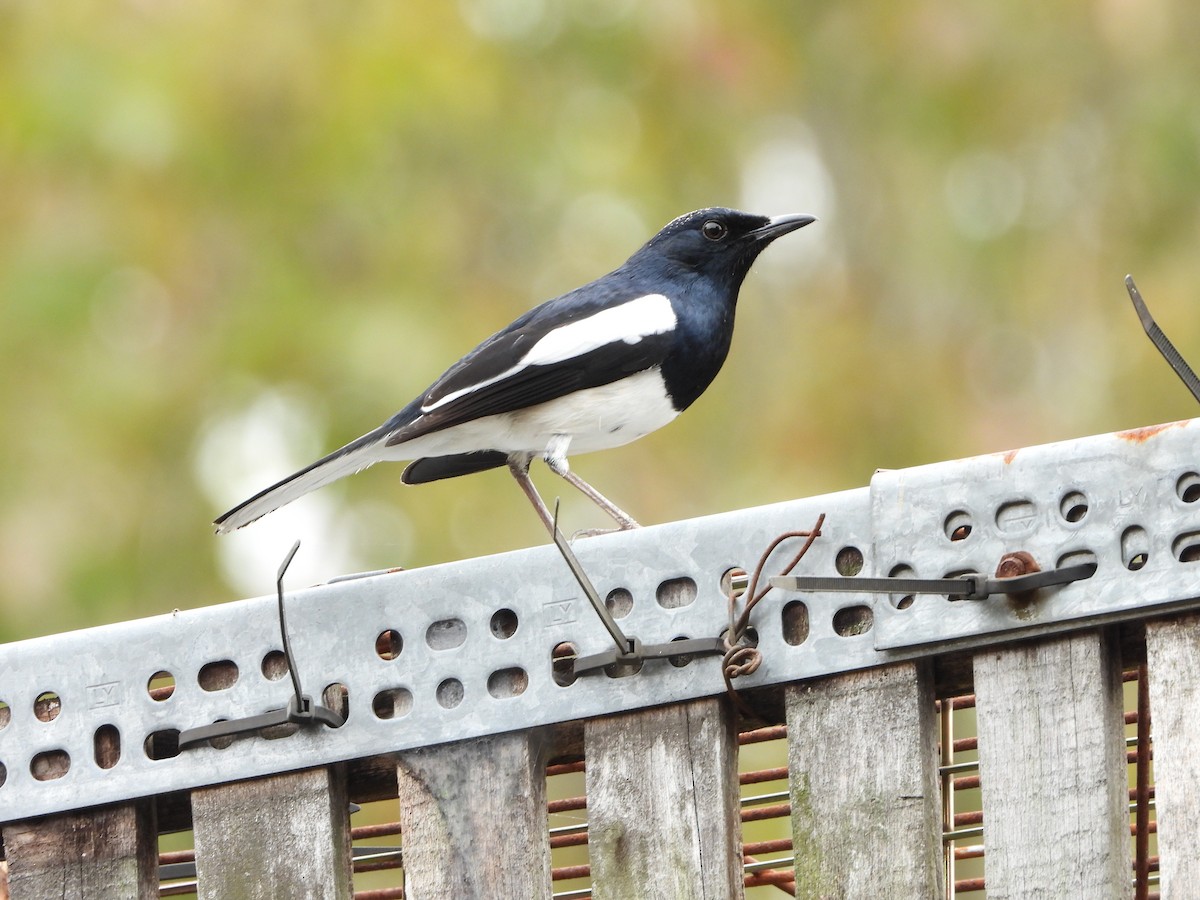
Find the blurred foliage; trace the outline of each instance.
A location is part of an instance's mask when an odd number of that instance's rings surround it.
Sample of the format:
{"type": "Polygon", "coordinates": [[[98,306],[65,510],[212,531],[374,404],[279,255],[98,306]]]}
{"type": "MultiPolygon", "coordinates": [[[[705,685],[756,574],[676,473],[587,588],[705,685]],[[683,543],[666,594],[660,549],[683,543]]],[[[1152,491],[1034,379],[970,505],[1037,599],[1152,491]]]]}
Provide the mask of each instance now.
{"type": "MultiPolygon", "coordinates": [[[[1200,359],[1200,54],[1200,8],[1179,0],[1067,2],[790,4],[704,0],[461,0],[457,3],[0,2],[0,526],[0,641],[269,592],[277,562],[295,536],[305,539],[310,581],[353,567],[414,566],[544,542],[528,504],[502,471],[405,490],[397,466],[377,467],[219,541],[206,523],[245,495],[382,422],[468,348],[532,304],[608,271],[673,215],[708,204],[816,213],[822,222],[773,246],[746,282],[733,354],[713,389],[678,423],[630,447],[573,461],[577,469],[647,524],[867,484],[874,468],[906,466],[1194,415],[1194,405],[1139,331],[1120,279],[1132,270],[1165,330],[1194,362],[1200,359]]],[[[563,498],[571,527],[602,524],[588,506],[563,498]]],[[[551,497],[561,489],[544,471],[537,478],[551,497]]]]}

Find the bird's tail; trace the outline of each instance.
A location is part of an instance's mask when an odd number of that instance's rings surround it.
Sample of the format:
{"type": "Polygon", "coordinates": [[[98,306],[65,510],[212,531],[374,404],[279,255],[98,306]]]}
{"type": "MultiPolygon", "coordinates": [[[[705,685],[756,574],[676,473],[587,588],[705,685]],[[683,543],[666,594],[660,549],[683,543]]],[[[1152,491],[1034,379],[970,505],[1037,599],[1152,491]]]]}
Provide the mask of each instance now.
{"type": "Polygon", "coordinates": [[[214,521],[216,533],[225,534],[242,527],[320,487],[369,467],[384,458],[380,451],[390,429],[382,427],[357,439],[260,492],[226,512],[214,521]]]}

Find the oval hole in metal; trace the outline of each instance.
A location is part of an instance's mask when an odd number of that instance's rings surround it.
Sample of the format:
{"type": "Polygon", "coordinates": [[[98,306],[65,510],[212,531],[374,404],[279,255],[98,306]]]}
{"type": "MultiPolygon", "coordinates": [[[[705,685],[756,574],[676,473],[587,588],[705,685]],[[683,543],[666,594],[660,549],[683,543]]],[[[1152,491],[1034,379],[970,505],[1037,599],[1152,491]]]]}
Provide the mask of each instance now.
{"type": "Polygon", "coordinates": [[[119,730],[113,724],[104,724],[97,728],[93,737],[94,759],[97,766],[105,770],[113,768],[119,760],[121,755],[121,739],[119,730]]]}
{"type": "Polygon", "coordinates": [[[782,634],[786,643],[792,646],[799,646],[808,639],[810,625],[808,607],[802,600],[792,600],[785,604],[782,610],[782,634]]]}
{"type": "MultiPolygon", "coordinates": [[[[679,654],[668,657],[669,663],[675,667],[683,667],[689,664],[694,658],[694,654],[679,654]]],[[[688,639],[686,635],[672,638],[672,642],[684,641],[688,639]]]]}
{"type": "Polygon", "coordinates": [[[644,660],[637,659],[632,662],[625,663],[623,662],[613,663],[603,668],[607,676],[614,679],[629,677],[638,674],[642,669],[644,660]]]}
{"type": "Polygon", "coordinates": [[[1178,479],[1176,487],[1177,494],[1184,503],[1194,503],[1200,499],[1200,473],[1192,472],[1186,472],[1178,479]]]}
{"type": "Polygon", "coordinates": [[[528,685],[528,676],[524,669],[518,666],[494,671],[488,678],[487,687],[489,694],[496,699],[505,699],[518,696],[524,692],[528,685]]]}
{"type": "Polygon", "coordinates": [[[402,687],[397,687],[378,692],[373,699],[372,705],[375,716],[380,719],[404,718],[411,710],[413,705],[413,696],[411,691],[402,687]]]}
{"type": "Polygon", "coordinates": [[[1087,549],[1078,549],[1080,550],[1069,551],[1058,558],[1055,568],[1063,568],[1071,566],[1089,563],[1097,563],[1097,557],[1095,553],[1087,549]]]}
{"type": "Polygon", "coordinates": [[[1187,563],[1200,561],[1200,532],[1193,531],[1177,536],[1172,545],[1172,553],[1179,562],[1187,563]]]}
{"type": "Polygon", "coordinates": [[[1065,521],[1073,524],[1082,521],[1089,511],[1089,505],[1087,497],[1080,491],[1071,491],[1064,495],[1060,502],[1060,513],[1065,521]]]}
{"type": "Polygon", "coordinates": [[[605,600],[605,606],[614,619],[621,619],[628,615],[632,610],[634,604],[633,597],[630,591],[622,587],[618,587],[609,592],[605,600]]]}
{"type": "Polygon", "coordinates": [[[144,744],[144,750],[147,757],[152,760],[162,760],[176,757],[179,753],[179,729],[165,729],[151,733],[146,738],[144,744]]]}
{"type": "Polygon", "coordinates": [[[945,534],[948,539],[954,542],[965,540],[972,532],[974,527],[971,515],[963,510],[955,510],[946,517],[943,524],[945,534]]]}
{"type": "Polygon", "coordinates": [[[551,651],[552,676],[556,684],[562,687],[571,686],[575,681],[577,676],[574,670],[574,663],[578,653],[576,646],[569,642],[563,642],[556,645],[551,651]]]}
{"type": "Polygon", "coordinates": [[[37,753],[32,759],[30,765],[30,770],[34,779],[40,781],[49,781],[58,779],[66,775],[70,768],[70,756],[64,749],[54,749],[37,753]]]}
{"type": "Polygon", "coordinates": [[[327,708],[339,714],[344,721],[349,717],[349,694],[347,686],[339,682],[335,682],[326,686],[322,692],[321,703],[327,708]]]}
{"type": "MultiPolygon", "coordinates": [[[[904,610],[910,608],[914,602],[915,598],[912,594],[905,595],[893,594],[888,594],[889,600],[893,607],[899,610],[904,610]]],[[[894,566],[889,572],[889,577],[898,578],[916,578],[916,570],[903,562],[894,566]]]]}
{"type": "Polygon", "coordinates": [[[465,642],[467,635],[467,629],[463,620],[456,618],[451,618],[433,622],[426,631],[426,641],[429,647],[434,650],[447,650],[457,648],[465,642]]]}
{"type": "Polygon", "coordinates": [[[861,635],[870,631],[873,625],[873,613],[870,607],[864,604],[840,608],[833,616],[833,627],[836,634],[843,637],[851,637],[861,635]]]}
{"type": "Polygon", "coordinates": [[[1149,559],[1149,541],[1145,529],[1140,526],[1134,525],[1126,528],[1121,537],[1122,560],[1127,569],[1134,571],[1139,570],[1145,566],[1149,559]]]}
{"type": "Polygon", "coordinates": [[[225,690],[231,687],[236,683],[239,673],[237,665],[231,660],[226,659],[207,663],[200,669],[197,678],[199,684],[202,689],[209,692],[225,690]]]}
{"type": "Polygon", "coordinates": [[[690,605],[695,599],[697,595],[697,584],[691,577],[683,577],[667,580],[660,583],[656,591],[656,599],[659,605],[665,609],[681,608],[690,605]]]}
{"type": "Polygon", "coordinates": [[[297,733],[300,727],[298,723],[290,722],[286,722],[281,724],[265,727],[258,730],[258,736],[265,740],[277,740],[287,738],[297,733]]]}

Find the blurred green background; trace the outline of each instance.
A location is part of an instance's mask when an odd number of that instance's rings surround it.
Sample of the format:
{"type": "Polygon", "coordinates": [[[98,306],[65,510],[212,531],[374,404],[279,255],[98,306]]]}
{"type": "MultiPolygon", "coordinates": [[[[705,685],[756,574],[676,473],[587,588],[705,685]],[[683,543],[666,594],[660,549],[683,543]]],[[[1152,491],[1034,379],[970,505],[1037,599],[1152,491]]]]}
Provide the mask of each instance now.
{"type": "MultiPolygon", "coordinates": [[[[238,500],[385,420],[467,349],[533,304],[612,269],[671,217],[715,203],[767,213],[811,212],[822,221],[770,248],[745,283],[733,352],[715,386],[676,424],[626,448],[573,460],[576,469],[647,524],[865,485],[875,468],[907,466],[1192,416],[1196,406],[1140,332],[1121,281],[1132,271],[1164,329],[1195,364],[1200,355],[1200,6],[1161,0],[796,4],[699,0],[462,0],[456,3],[139,2],[0,3],[0,641],[267,593],[286,547],[303,538],[296,585],[359,569],[422,565],[545,542],[539,522],[503,471],[406,490],[398,466],[381,466],[318,493],[231,537],[214,538],[208,522],[238,500]]],[[[604,525],[592,508],[564,496],[569,528],[604,525]]],[[[550,497],[562,488],[542,470],[537,480],[550,497]]]]}

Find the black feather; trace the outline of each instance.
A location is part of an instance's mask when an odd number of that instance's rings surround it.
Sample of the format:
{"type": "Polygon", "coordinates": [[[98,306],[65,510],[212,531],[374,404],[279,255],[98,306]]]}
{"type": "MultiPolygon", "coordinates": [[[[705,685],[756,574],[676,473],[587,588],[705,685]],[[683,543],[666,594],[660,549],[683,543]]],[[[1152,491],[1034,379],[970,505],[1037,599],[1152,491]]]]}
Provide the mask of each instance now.
{"type": "Polygon", "coordinates": [[[508,459],[508,454],[497,451],[481,451],[468,453],[418,459],[407,466],[401,476],[404,484],[421,484],[475,473],[504,466],[508,459]]]}

